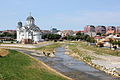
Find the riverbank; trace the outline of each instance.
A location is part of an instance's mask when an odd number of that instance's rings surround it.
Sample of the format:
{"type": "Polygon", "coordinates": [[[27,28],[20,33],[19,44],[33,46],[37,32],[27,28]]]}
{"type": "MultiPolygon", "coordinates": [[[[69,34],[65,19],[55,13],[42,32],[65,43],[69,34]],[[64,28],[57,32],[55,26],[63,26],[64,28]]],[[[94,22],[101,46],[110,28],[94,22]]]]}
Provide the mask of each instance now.
{"type": "Polygon", "coordinates": [[[75,80],[119,80],[119,78],[116,78],[106,74],[105,73],[94,68],[89,66],[90,65],[86,65],[83,61],[79,61],[75,59],[74,59],[71,57],[65,54],[64,55],[65,50],[64,47],[59,47],[55,49],[55,57],[39,56],[40,57],[36,56],[30,54],[34,52],[30,51],[20,50],[16,50],[31,56],[36,59],[43,62],[47,65],[51,67],[53,69],[65,75],[66,76],[71,78],[75,80]]]}
{"type": "Polygon", "coordinates": [[[57,72],[46,65],[40,61],[37,60],[29,56],[22,53],[18,52],[14,50],[9,50],[8,49],[9,53],[8,55],[4,57],[0,57],[0,80],[73,80],[57,72]]]}
{"type": "Polygon", "coordinates": [[[42,48],[38,48],[36,49],[34,48],[30,49],[16,48],[12,48],[10,49],[14,49],[23,53],[25,53],[43,62],[52,68],[65,75],[66,76],[70,77],[76,80],[118,80],[120,79],[109,76],[106,74],[98,70],[95,70],[98,69],[100,69],[100,67],[103,69],[106,69],[104,68],[98,65],[94,64],[93,65],[93,60],[98,61],[96,60],[103,60],[101,59],[102,57],[104,61],[104,58],[106,58],[105,55],[101,54],[97,55],[99,54],[94,53],[94,51],[89,50],[84,47],[83,49],[82,45],[80,48],[80,43],[76,42],[65,42],[59,43],[61,44],[54,42],[56,43],[50,44],[52,45],[42,46],[42,48]],[[38,52],[43,52],[41,51],[45,49],[52,49],[50,50],[55,51],[55,56],[53,57],[42,56],[42,54],[38,52]],[[63,43],[66,45],[66,50],[63,49],[65,48],[58,48],[56,47],[60,47],[58,46],[63,45],[63,43]],[[30,55],[34,53],[38,54],[41,56],[32,55],[30,55]],[[69,55],[71,56],[74,57],[75,59],[73,59],[72,58],[68,56],[69,55]],[[91,66],[95,68],[97,68],[95,69],[94,69],[90,67],[91,66]],[[81,60],[84,61],[85,63],[82,62],[81,63],[81,60]],[[80,61],[74,60],[76,59],[78,59],[80,61]],[[64,52],[67,54],[69,54],[68,55],[63,54],[65,53],[64,52]],[[91,65],[89,66],[84,63],[91,65]],[[55,48],[57,48],[58,49],[56,50],[55,48]]]}
{"type": "Polygon", "coordinates": [[[3,43],[5,44],[0,44],[0,46],[5,47],[9,47],[22,48],[26,49],[39,48],[40,47],[49,45],[55,43],[51,41],[43,41],[45,42],[40,42],[36,44],[7,44],[3,43]]]}
{"type": "Polygon", "coordinates": [[[120,69],[119,71],[120,67],[120,57],[116,55],[117,56],[112,56],[114,55],[113,54],[115,55],[117,53],[118,55],[118,50],[117,52],[114,51],[112,51],[112,52],[110,51],[108,49],[105,50],[104,48],[101,52],[100,49],[97,48],[93,46],[86,45],[86,43],[82,42],[67,42],[66,45],[67,43],[66,47],[66,51],[65,54],[67,54],[75,58],[76,59],[84,61],[84,62],[93,67],[100,70],[105,72],[106,73],[111,74],[111,75],[116,77],[120,77],[120,69]],[[109,53],[110,52],[110,56],[109,54],[108,56],[109,53]],[[114,53],[112,53],[114,52],[116,52],[114,53]],[[106,52],[108,53],[105,53],[106,52]]]}

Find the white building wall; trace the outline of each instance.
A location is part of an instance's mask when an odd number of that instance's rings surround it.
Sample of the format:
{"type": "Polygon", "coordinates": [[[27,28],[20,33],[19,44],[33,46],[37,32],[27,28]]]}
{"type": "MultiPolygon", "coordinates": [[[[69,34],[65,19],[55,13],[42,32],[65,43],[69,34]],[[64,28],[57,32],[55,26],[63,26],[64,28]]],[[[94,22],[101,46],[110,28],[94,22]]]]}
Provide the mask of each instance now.
{"type": "Polygon", "coordinates": [[[20,35],[20,42],[23,38],[24,40],[24,32],[21,32],[20,35]]]}
{"type": "Polygon", "coordinates": [[[28,32],[24,31],[24,38],[22,39],[27,39],[27,34],[26,33],[28,32]]]}
{"type": "Polygon", "coordinates": [[[21,40],[20,39],[19,31],[17,29],[17,41],[21,40]]]}
{"type": "Polygon", "coordinates": [[[40,32],[34,32],[34,41],[36,42],[40,41],[40,32]]]}
{"type": "Polygon", "coordinates": [[[23,32],[17,31],[17,41],[19,41],[19,42],[23,39],[31,39],[36,42],[40,41],[41,39],[42,41],[41,37],[42,37],[40,32],[34,32],[33,30],[33,36],[32,33],[27,32],[25,31],[23,32]]]}

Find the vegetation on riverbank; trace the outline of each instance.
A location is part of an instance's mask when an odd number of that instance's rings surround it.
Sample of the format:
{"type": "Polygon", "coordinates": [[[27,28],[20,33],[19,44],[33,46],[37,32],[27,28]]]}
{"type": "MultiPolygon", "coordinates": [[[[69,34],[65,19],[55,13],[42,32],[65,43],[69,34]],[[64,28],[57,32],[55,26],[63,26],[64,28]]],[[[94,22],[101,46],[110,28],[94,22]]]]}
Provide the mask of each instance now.
{"type": "Polygon", "coordinates": [[[95,57],[92,57],[86,54],[81,50],[80,50],[76,47],[79,45],[75,43],[72,43],[67,45],[68,46],[68,50],[71,56],[78,59],[84,60],[88,62],[91,62],[91,59],[95,57]]]}
{"type": "Polygon", "coordinates": [[[47,66],[43,63],[32,58],[26,55],[21,53],[14,50],[9,50],[9,54],[8,55],[4,57],[0,57],[0,80],[69,80],[58,73],[47,66]]]}
{"type": "MultiPolygon", "coordinates": [[[[75,45],[79,48],[80,47],[84,49],[92,51],[97,54],[99,55],[103,55],[107,54],[115,56],[120,56],[120,51],[114,50],[112,50],[108,48],[100,48],[93,45],[88,45],[88,43],[87,42],[79,41],[77,42],[71,42],[78,45],[75,45]]],[[[69,43],[71,43],[70,41],[69,43]]]]}
{"type": "Polygon", "coordinates": [[[61,46],[61,43],[56,42],[50,45],[44,46],[39,48],[35,48],[36,50],[45,51],[52,51],[53,52],[55,48],[56,48],[61,46]]]}
{"type": "Polygon", "coordinates": [[[81,41],[82,42],[78,42],[76,43],[80,45],[79,46],[85,49],[90,50],[95,52],[93,53],[100,54],[102,55],[103,53],[103,55],[106,54],[117,56],[120,56],[119,52],[120,54],[120,51],[114,50],[112,50],[108,48],[100,48],[95,46],[89,45],[87,45],[87,42],[83,42],[81,41]]]}
{"type": "Polygon", "coordinates": [[[117,70],[114,66],[113,68],[104,66],[103,65],[94,63],[93,60],[101,60],[99,59],[103,60],[107,60],[107,55],[110,59],[111,58],[112,61],[113,58],[111,57],[113,56],[109,57],[110,55],[114,55],[114,58],[116,55],[116,58],[114,60],[119,56],[120,51],[114,51],[109,49],[103,48],[99,48],[95,46],[87,45],[87,43],[85,42],[80,41],[78,42],[74,41],[76,42],[67,42],[66,53],[76,59],[84,61],[84,62],[93,67],[102,71],[104,71],[104,72],[116,77],[119,77],[120,79],[120,74],[119,70],[117,70]]]}

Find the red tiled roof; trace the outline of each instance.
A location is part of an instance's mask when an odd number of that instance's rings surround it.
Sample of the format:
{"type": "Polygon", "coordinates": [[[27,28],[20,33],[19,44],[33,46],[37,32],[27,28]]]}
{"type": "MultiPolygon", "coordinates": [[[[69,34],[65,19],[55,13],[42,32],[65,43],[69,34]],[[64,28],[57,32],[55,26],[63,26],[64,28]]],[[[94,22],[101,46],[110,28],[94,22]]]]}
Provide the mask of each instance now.
{"type": "Polygon", "coordinates": [[[83,31],[75,31],[74,33],[85,32],[83,31]]]}
{"type": "Polygon", "coordinates": [[[62,30],[65,31],[74,31],[72,30],[62,30]]]}
{"type": "Polygon", "coordinates": [[[108,30],[106,34],[108,34],[112,33],[112,34],[116,31],[112,30],[108,30]]]}

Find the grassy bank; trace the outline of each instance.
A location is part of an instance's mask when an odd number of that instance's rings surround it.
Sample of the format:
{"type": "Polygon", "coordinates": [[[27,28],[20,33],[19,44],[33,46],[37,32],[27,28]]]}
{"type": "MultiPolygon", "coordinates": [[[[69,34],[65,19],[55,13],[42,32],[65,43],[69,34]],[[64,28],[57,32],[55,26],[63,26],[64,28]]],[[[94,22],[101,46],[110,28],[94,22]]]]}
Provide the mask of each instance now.
{"type": "Polygon", "coordinates": [[[10,50],[9,49],[9,53],[8,55],[4,57],[0,57],[0,80],[68,80],[68,79],[62,76],[56,72],[45,66],[43,63],[36,60],[22,53],[16,52],[18,51],[10,50]]]}
{"type": "Polygon", "coordinates": [[[82,51],[77,48],[78,44],[74,43],[75,44],[69,44],[68,46],[70,53],[70,55],[73,55],[71,56],[77,59],[86,60],[84,61],[90,62],[93,57],[89,56],[90,55],[84,54],[86,53],[82,51]]]}
{"type": "Polygon", "coordinates": [[[107,54],[116,56],[120,56],[120,51],[117,51],[111,50],[108,48],[99,48],[95,46],[89,45],[87,45],[87,42],[78,41],[80,42],[74,41],[70,41],[66,42],[66,44],[67,45],[71,55],[75,58],[79,58],[77,59],[81,58],[81,59],[86,61],[89,62],[93,59],[98,59],[96,57],[88,53],[91,52],[89,53],[94,53],[98,55],[106,55],[107,54]],[[76,55],[78,56],[73,56],[76,55]]]}
{"type": "Polygon", "coordinates": [[[2,48],[3,47],[8,47],[15,48],[28,49],[33,49],[33,47],[37,47],[41,45],[41,46],[44,45],[48,44],[49,46],[49,44],[54,42],[50,41],[43,41],[45,42],[40,42],[36,44],[20,44],[12,43],[8,44],[6,43],[2,43],[0,44],[2,48]],[[27,46],[34,46],[32,47],[25,47],[27,46]],[[11,47],[11,45],[12,45],[12,46],[11,47]]]}
{"type": "Polygon", "coordinates": [[[102,55],[107,54],[117,56],[120,56],[120,55],[119,55],[120,51],[114,50],[116,51],[109,49],[111,48],[100,48],[95,46],[89,45],[85,45],[88,43],[84,42],[78,42],[76,43],[80,45],[79,46],[85,49],[94,51],[96,54],[102,54],[100,55],[104,54],[102,55]]]}
{"type": "MultiPolygon", "coordinates": [[[[87,42],[84,42],[80,41],[78,42],[73,42],[72,43],[77,44],[78,48],[80,47],[84,49],[91,50],[89,51],[94,51],[94,53],[101,55],[107,54],[116,56],[120,56],[120,51],[115,50],[115,51],[108,48],[100,48],[95,46],[89,45],[87,45],[87,42]]],[[[70,42],[68,42],[70,43],[72,42],[70,42]]]]}
{"type": "MultiPolygon", "coordinates": [[[[73,41],[75,42],[66,42],[67,47],[66,48],[67,52],[68,50],[67,54],[71,56],[76,59],[84,61],[84,62],[93,67],[102,71],[104,71],[104,72],[116,77],[119,77],[120,79],[120,72],[116,69],[115,71],[113,68],[109,67],[109,66],[113,66],[114,64],[114,63],[119,65],[119,61],[117,60],[119,60],[118,55],[119,57],[120,55],[119,55],[120,51],[115,51],[111,50],[108,48],[99,48],[95,46],[87,45],[87,44],[86,42],[78,41],[80,42],[73,41]],[[96,60],[100,61],[99,60],[103,61],[102,65],[101,62],[99,65],[99,63],[97,64],[92,61],[92,60],[96,60]],[[108,63],[107,65],[110,65],[108,66],[107,67],[105,62],[104,64],[104,61],[108,61],[108,63]],[[110,56],[113,55],[115,56],[110,56]]],[[[117,65],[116,66],[117,68],[117,65]]]]}
{"type": "Polygon", "coordinates": [[[54,51],[54,49],[61,46],[61,44],[59,43],[53,43],[53,44],[45,46],[38,48],[34,48],[35,50],[46,51],[54,51]]]}

